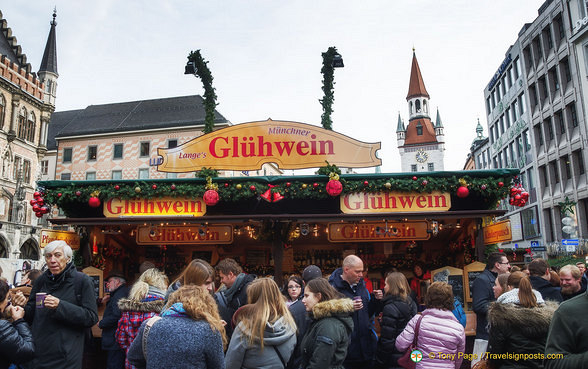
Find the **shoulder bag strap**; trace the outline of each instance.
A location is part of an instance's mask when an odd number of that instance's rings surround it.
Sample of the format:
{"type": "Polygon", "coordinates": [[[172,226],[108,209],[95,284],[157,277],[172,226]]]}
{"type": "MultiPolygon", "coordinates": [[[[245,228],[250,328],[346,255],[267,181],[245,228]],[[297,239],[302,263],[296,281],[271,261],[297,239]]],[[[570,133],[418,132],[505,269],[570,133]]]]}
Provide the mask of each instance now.
{"type": "Polygon", "coordinates": [[[279,358],[284,368],[286,367],[286,363],[283,357],[280,352],[276,347],[277,346],[272,346],[279,358]]]}
{"type": "Polygon", "coordinates": [[[418,337],[418,335],[422,318],[423,318],[424,314],[421,314],[416,324],[415,329],[413,341],[413,344],[415,348],[417,347],[418,337]]]}
{"type": "Polygon", "coordinates": [[[161,317],[159,316],[153,316],[147,320],[144,330],[142,340],[142,349],[145,359],[147,359],[146,348],[147,343],[147,339],[149,332],[152,327],[161,317]]]}

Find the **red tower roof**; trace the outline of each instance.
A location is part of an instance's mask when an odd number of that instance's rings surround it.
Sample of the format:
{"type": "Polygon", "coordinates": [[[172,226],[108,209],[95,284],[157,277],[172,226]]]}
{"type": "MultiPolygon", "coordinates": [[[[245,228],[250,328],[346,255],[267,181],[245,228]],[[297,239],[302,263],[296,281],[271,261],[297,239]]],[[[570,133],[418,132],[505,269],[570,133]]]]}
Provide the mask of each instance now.
{"type": "Polygon", "coordinates": [[[415,52],[413,50],[413,55],[411,71],[409,89],[406,100],[409,100],[410,98],[422,96],[424,97],[431,98],[426,90],[419,66],[416,56],[415,52]]]}

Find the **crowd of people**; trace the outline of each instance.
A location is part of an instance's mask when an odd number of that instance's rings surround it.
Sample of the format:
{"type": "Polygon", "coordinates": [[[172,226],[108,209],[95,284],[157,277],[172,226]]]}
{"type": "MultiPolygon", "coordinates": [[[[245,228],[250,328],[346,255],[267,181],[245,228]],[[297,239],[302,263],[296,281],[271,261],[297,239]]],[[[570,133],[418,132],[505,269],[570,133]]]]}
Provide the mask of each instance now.
{"type": "Polygon", "coordinates": [[[97,323],[102,330],[102,350],[107,354],[107,368],[253,368],[306,369],[313,368],[378,369],[403,367],[409,354],[417,368],[459,368],[466,359],[474,365],[495,368],[584,368],[588,362],[587,322],[583,317],[588,305],[586,269],[582,263],[562,267],[554,278],[548,264],[542,259],[533,260],[521,270],[511,266],[505,254],[493,253],[488,256],[486,269],[473,281],[472,292],[477,324],[473,352],[466,353],[465,312],[448,281],[448,270],[431,274],[422,263],[415,264],[415,277],[409,281],[403,273],[391,269],[385,276],[382,290],[367,289],[364,263],[357,255],[348,255],[338,269],[325,278],[317,265],[307,266],[301,275],[289,276],[282,288],[273,279],[244,273],[236,260],[222,259],[214,268],[204,260],[193,259],[171,284],[167,276],[152,265],[142,264],[138,279],[130,287],[124,274],[112,269],[106,277],[107,295],[101,302],[106,304],[102,319],[98,322],[97,303],[90,278],[76,269],[72,262],[72,249],[63,241],[53,241],[43,249],[47,271],[23,279],[30,289],[12,288],[0,277],[0,368],[81,368],[84,345],[91,327],[97,323]],[[215,277],[221,281],[221,288],[215,289],[215,277]],[[381,333],[376,335],[376,320],[381,333]]]}

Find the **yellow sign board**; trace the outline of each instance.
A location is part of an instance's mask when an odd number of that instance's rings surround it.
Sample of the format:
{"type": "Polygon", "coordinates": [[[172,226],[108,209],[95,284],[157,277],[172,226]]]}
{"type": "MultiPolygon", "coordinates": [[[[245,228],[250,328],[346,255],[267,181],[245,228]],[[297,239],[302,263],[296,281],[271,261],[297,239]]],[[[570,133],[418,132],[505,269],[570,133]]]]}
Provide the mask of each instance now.
{"type": "Polygon", "coordinates": [[[328,238],[330,242],[355,242],[364,241],[377,242],[379,241],[384,242],[408,240],[428,240],[430,237],[428,221],[421,221],[395,222],[372,222],[350,223],[328,223],[328,238]]]}
{"type": "Polygon", "coordinates": [[[349,213],[353,214],[362,213],[395,212],[425,212],[446,211],[450,209],[451,205],[451,197],[449,193],[443,193],[436,191],[430,193],[412,193],[390,192],[366,193],[368,192],[350,193],[340,197],[340,205],[342,213],[349,213]]]}
{"type": "Polygon", "coordinates": [[[483,228],[484,234],[484,243],[485,245],[503,242],[511,241],[512,239],[511,224],[510,220],[505,220],[483,228]]]}
{"type": "Polygon", "coordinates": [[[158,154],[163,159],[158,166],[159,171],[180,173],[201,170],[204,166],[224,170],[258,170],[265,163],[275,163],[282,169],[298,169],[325,166],[325,161],[343,167],[371,167],[381,165],[381,159],[376,158],[376,153],[381,147],[381,143],[365,143],[336,132],[308,124],[284,121],[275,121],[271,120],[239,124],[208,133],[175,148],[158,148],[158,154]]]}
{"type": "Polygon", "coordinates": [[[40,248],[42,249],[49,243],[53,241],[60,240],[64,241],[74,250],[78,250],[80,247],[80,237],[76,232],[55,230],[42,229],[40,239],[40,248]]]}
{"type": "Polygon", "coordinates": [[[122,217],[131,216],[135,217],[144,216],[203,216],[206,212],[206,205],[202,198],[181,198],[166,197],[162,198],[142,199],[129,199],[111,198],[104,202],[103,213],[105,217],[122,217]]]}
{"type": "Polygon", "coordinates": [[[136,240],[138,245],[165,244],[230,244],[233,240],[233,229],[231,225],[223,225],[205,226],[192,225],[188,226],[138,226],[136,240]]]}

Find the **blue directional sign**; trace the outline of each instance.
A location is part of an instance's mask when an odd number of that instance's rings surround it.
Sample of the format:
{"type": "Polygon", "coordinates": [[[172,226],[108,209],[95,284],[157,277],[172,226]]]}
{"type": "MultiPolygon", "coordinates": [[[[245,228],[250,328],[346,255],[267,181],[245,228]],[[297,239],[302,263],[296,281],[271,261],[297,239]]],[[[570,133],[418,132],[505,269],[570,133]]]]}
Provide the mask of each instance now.
{"type": "Polygon", "coordinates": [[[532,248],[539,247],[539,241],[532,241],[531,240],[530,245],[532,248]]]}
{"type": "Polygon", "coordinates": [[[579,244],[579,240],[577,239],[562,239],[562,245],[567,246],[578,246],[579,244]]]}

